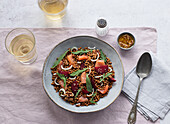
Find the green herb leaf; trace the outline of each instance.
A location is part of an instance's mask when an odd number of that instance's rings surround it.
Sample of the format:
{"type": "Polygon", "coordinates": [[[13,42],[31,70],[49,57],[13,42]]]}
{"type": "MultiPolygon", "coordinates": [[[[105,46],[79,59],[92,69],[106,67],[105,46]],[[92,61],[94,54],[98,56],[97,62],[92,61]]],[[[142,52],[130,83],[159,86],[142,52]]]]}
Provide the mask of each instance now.
{"type": "Polygon", "coordinates": [[[61,80],[62,79],[64,82],[64,89],[66,85],[66,82],[67,78],[63,75],[65,74],[61,74],[57,73],[57,74],[61,80]]]}
{"type": "Polygon", "coordinates": [[[84,87],[80,87],[82,88],[79,88],[75,96],[75,100],[76,98],[82,89],[84,87]]]}
{"type": "Polygon", "coordinates": [[[93,103],[97,104],[97,103],[93,101],[93,100],[97,93],[97,89],[96,88],[96,92],[93,94],[91,99],[90,102],[93,103]]]}
{"type": "Polygon", "coordinates": [[[92,103],[97,104],[95,101],[89,101],[92,103]]]}
{"type": "Polygon", "coordinates": [[[59,57],[58,56],[58,60],[55,61],[53,66],[51,67],[53,68],[57,66],[67,53],[69,50],[66,51],[66,52],[59,57]]]}
{"type": "Polygon", "coordinates": [[[101,82],[106,78],[112,74],[113,73],[108,73],[106,74],[107,75],[103,74],[103,78],[99,80],[101,81],[99,82],[101,82]]]}
{"type": "Polygon", "coordinates": [[[77,74],[77,76],[88,69],[89,68],[84,68],[83,70],[79,70],[70,74],[70,76],[76,76],[77,74]]]}
{"type": "Polygon", "coordinates": [[[96,96],[97,92],[97,88],[96,91],[92,96],[91,100],[94,100],[92,99],[96,96]]]}
{"type": "Polygon", "coordinates": [[[88,49],[84,50],[81,49],[80,51],[72,52],[74,54],[80,54],[87,53],[91,51],[92,52],[94,50],[86,50],[88,49]]]}
{"type": "Polygon", "coordinates": [[[86,85],[87,91],[92,92],[92,85],[90,80],[88,76],[88,74],[86,74],[86,85]]]}
{"type": "Polygon", "coordinates": [[[106,61],[106,56],[100,48],[101,58],[102,61],[103,59],[105,63],[106,61]]]}

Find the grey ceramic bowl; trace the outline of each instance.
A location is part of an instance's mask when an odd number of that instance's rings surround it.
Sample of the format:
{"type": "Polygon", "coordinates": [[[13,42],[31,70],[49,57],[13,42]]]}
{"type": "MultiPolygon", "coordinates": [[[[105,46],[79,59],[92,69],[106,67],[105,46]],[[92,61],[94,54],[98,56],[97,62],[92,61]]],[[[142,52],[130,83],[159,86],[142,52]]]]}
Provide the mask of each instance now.
{"type": "Polygon", "coordinates": [[[103,41],[93,37],[87,36],[78,36],[76,37],[70,38],[60,43],[54,47],[47,57],[44,63],[42,75],[43,75],[43,86],[45,91],[51,100],[56,104],[62,108],[72,112],[81,113],[85,113],[98,111],[103,109],[107,107],[114,102],[121,92],[123,84],[124,78],[124,71],[122,63],[120,57],[115,49],[107,43],[103,41]],[[57,57],[58,57],[62,54],[69,48],[75,47],[73,46],[80,47],[94,47],[94,46],[98,49],[102,49],[105,54],[111,59],[112,63],[115,73],[115,79],[117,80],[114,85],[110,90],[108,94],[108,95],[103,98],[100,99],[97,103],[97,105],[91,105],[87,106],[77,107],[75,105],[71,105],[63,100],[62,99],[59,95],[54,89],[54,88],[51,84],[52,80],[52,76],[50,68],[51,68],[57,57]]]}
{"type": "Polygon", "coordinates": [[[117,43],[120,49],[121,48],[123,50],[129,50],[133,48],[136,42],[135,38],[131,33],[127,32],[124,32],[120,34],[117,39],[117,43]],[[124,48],[120,46],[119,42],[119,38],[123,35],[124,35],[127,34],[133,38],[134,39],[134,43],[131,47],[127,48],[124,48]]]}

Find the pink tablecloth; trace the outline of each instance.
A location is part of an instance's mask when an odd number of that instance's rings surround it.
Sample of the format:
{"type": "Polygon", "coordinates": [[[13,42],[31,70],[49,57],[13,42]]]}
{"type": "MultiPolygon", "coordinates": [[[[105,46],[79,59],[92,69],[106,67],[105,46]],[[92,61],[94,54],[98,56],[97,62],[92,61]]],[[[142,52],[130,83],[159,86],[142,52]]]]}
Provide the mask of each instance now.
{"type": "MultiPolygon", "coordinates": [[[[45,93],[42,86],[42,79],[41,74],[44,61],[46,57],[54,46],[60,42],[70,37],[81,35],[88,35],[97,37],[93,29],[85,29],[67,28],[43,29],[36,28],[38,29],[30,29],[35,35],[36,39],[36,43],[38,58],[34,64],[28,65],[23,65],[16,61],[6,50],[4,45],[4,41],[7,34],[11,29],[0,29],[0,68],[0,123],[17,124],[26,124],[28,123],[35,124],[39,123],[44,124],[101,124],[123,124],[127,123],[127,119],[131,106],[127,99],[121,94],[118,98],[114,103],[104,110],[98,112],[86,114],[80,114],[72,113],[62,109],[54,104],[48,97],[45,93]]],[[[101,39],[107,42],[117,49],[117,50],[121,56],[124,66],[126,75],[135,65],[138,59],[141,54],[145,51],[151,51],[156,53],[156,45],[157,33],[155,29],[151,28],[112,28],[107,36],[101,39]],[[123,51],[119,49],[116,43],[117,36],[124,31],[132,32],[136,38],[136,45],[132,50],[128,51],[123,51]]],[[[152,122],[145,120],[138,112],[137,120],[137,124],[149,124],[152,122]]],[[[158,121],[155,123],[159,123],[158,121]]]]}

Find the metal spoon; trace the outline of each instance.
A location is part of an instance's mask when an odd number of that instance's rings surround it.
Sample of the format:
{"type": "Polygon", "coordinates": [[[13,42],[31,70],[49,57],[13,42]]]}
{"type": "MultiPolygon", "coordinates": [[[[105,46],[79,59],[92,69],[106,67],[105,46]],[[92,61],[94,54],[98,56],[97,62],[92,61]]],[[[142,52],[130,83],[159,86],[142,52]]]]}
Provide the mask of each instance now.
{"type": "Polygon", "coordinates": [[[137,104],[139,92],[142,80],[148,76],[151,70],[152,66],[152,60],[150,54],[147,52],[146,52],[143,54],[142,55],[138,61],[136,69],[136,72],[139,78],[140,78],[140,82],[138,88],[135,100],[132,108],[129,115],[128,120],[128,124],[135,124],[136,120],[137,104]]]}

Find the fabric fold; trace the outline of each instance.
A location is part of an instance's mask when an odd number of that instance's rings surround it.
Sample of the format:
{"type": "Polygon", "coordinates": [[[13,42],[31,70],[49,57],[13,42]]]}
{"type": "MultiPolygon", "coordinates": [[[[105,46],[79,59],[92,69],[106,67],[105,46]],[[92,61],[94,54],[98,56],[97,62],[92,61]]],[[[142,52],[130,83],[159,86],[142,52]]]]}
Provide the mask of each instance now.
{"type": "MultiPolygon", "coordinates": [[[[159,118],[163,119],[168,111],[169,111],[170,107],[168,104],[170,101],[170,96],[167,94],[170,94],[170,79],[169,74],[170,76],[170,71],[164,63],[151,52],[150,52],[152,59],[152,68],[151,73],[148,77],[144,79],[141,85],[138,102],[138,108],[139,112],[145,116],[147,118],[152,121],[156,121],[159,118]]],[[[133,103],[135,98],[139,82],[139,78],[136,73],[136,67],[134,67],[127,75],[125,79],[123,90],[124,93],[131,103],[133,103]]]]}
{"type": "MultiPolygon", "coordinates": [[[[59,124],[105,124],[126,124],[128,115],[131,108],[131,105],[125,96],[122,93],[115,101],[115,102],[105,109],[97,112],[84,114],[78,114],[67,111],[59,107],[50,100],[44,91],[42,84],[42,74],[41,74],[44,61],[53,47],[62,41],[71,37],[80,36],[84,35],[96,37],[103,40],[111,45],[116,49],[120,56],[122,60],[126,74],[133,68],[137,61],[139,56],[145,51],[151,51],[156,54],[156,47],[157,33],[156,29],[148,27],[135,27],[133,28],[110,28],[107,36],[102,38],[97,36],[93,28],[32,28],[28,29],[31,30],[35,36],[36,40],[36,46],[38,57],[34,64],[28,65],[22,65],[13,57],[6,51],[4,44],[5,37],[12,28],[0,28],[0,44],[1,42],[0,49],[0,86],[1,90],[0,91],[0,122],[7,124],[31,124],[37,124],[41,123],[46,124],[52,123],[59,124]],[[117,44],[117,36],[123,32],[130,32],[136,37],[136,43],[132,50],[124,51],[119,48],[117,44]]],[[[138,114],[137,124],[152,124],[152,122],[148,121],[142,116],[138,114]]],[[[155,122],[159,124],[159,121],[155,122]]]]}

